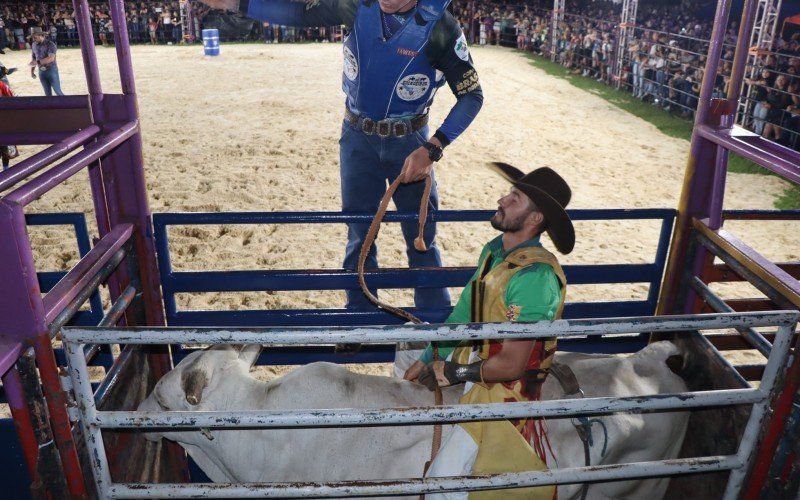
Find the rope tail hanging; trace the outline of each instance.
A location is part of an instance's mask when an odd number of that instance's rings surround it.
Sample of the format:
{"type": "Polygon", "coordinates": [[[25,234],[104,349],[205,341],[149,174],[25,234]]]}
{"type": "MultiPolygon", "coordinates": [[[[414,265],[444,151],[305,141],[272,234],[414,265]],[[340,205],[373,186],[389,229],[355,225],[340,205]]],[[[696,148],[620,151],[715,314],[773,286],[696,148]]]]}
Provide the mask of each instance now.
{"type": "MultiPolygon", "coordinates": [[[[364,268],[367,256],[376,238],[387,209],[390,200],[401,183],[404,171],[390,185],[380,202],[379,207],[371,223],[360,251],[357,268],[359,284],[366,297],[375,305],[380,308],[415,324],[423,324],[422,320],[405,310],[382,302],[371,292],[367,286],[364,274],[364,268]]],[[[418,235],[414,242],[415,249],[421,252],[428,251],[424,239],[424,232],[428,211],[429,198],[432,186],[432,179],[429,174],[425,179],[425,185],[420,204],[419,215],[419,228],[418,235]]],[[[441,447],[442,431],[441,424],[436,424],[434,428],[431,451],[431,460],[425,463],[425,473],[441,447]]],[[[437,386],[435,390],[435,405],[440,407],[443,403],[441,388],[437,386]]],[[[434,361],[440,360],[437,341],[432,343],[434,361]]]]}

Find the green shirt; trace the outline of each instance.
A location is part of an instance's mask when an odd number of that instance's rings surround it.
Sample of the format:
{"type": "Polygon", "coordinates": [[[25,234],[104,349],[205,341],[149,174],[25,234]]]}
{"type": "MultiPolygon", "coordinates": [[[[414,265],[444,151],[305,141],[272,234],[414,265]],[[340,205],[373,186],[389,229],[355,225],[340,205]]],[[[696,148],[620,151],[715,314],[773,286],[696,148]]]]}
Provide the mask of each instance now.
{"type": "MultiPolygon", "coordinates": [[[[528,322],[555,319],[560,303],[560,286],[559,281],[552,267],[546,264],[537,263],[516,273],[508,283],[504,303],[516,307],[518,314],[514,321],[528,322]]],[[[490,270],[501,264],[510,253],[519,248],[541,246],[539,236],[504,251],[502,244],[502,234],[485,245],[479,258],[477,270],[463,291],[454,309],[444,323],[472,323],[472,282],[477,279],[485,260],[491,255],[490,270]]],[[[445,359],[459,342],[439,342],[439,354],[441,359],[445,359]]],[[[430,344],[420,359],[425,363],[432,362],[432,352],[430,344]]]]}

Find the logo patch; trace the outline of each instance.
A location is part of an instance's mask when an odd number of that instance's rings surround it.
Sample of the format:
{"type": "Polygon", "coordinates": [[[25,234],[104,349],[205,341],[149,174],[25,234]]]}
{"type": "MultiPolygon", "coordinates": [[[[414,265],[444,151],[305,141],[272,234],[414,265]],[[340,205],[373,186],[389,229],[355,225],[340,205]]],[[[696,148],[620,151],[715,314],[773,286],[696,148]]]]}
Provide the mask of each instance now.
{"type": "Polygon", "coordinates": [[[456,54],[460,59],[464,61],[468,61],[469,57],[469,52],[466,39],[464,34],[462,33],[455,43],[454,50],[456,54]]]}
{"type": "Polygon", "coordinates": [[[508,321],[516,321],[518,318],[521,311],[521,306],[514,304],[508,305],[508,307],[505,315],[508,321]]]}
{"type": "Polygon", "coordinates": [[[410,49],[398,47],[397,50],[397,54],[404,56],[412,57],[416,57],[418,54],[418,52],[410,49]]]}
{"type": "Polygon", "coordinates": [[[358,63],[355,56],[349,47],[344,46],[343,50],[344,60],[344,68],[343,70],[346,77],[351,81],[355,81],[358,75],[358,63]]]}
{"type": "Polygon", "coordinates": [[[405,77],[399,82],[396,88],[397,95],[404,101],[411,101],[416,100],[424,96],[430,86],[430,81],[429,77],[423,74],[413,74],[405,77]]]}

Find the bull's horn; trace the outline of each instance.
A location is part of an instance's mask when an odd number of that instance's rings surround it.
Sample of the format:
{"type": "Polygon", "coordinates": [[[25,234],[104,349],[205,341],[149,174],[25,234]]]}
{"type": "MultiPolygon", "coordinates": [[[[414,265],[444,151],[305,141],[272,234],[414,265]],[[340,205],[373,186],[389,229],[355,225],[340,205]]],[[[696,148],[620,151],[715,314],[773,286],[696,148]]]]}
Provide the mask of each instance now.
{"type": "Polygon", "coordinates": [[[257,361],[260,354],[263,346],[260,344],[250,344],[242,346],[239,352],[239,360],[245,363],[250,367],[254,366],[257,361]]]}
{"type": "Polygon", "coordinates": [[[202,399],[202,392],[208,383],[208,377],[204,371],[197,369],[184,371],[182,379],[182,387],[184,391],[186,400],[190,405],[196,405],[200,403],[202,399]]]}

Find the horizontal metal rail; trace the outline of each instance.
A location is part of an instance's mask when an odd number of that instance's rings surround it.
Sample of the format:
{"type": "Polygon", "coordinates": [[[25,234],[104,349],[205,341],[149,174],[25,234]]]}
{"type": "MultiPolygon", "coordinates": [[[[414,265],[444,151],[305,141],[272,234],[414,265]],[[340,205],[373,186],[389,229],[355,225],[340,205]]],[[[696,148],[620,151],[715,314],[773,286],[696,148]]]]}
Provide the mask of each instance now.
{"type": "Polygon", "coordinates": [[[138,131],[138,122],[134,121],[127,123],[118,129],[108,134],[102,136],[95,142],[89,145],[85,149],[66,160],[50,170],[42,174],[8,194],[5,198],[9,202],[18,204],[23,206],[31,203],[88,165],[106,155],[138,131]]]}
{"type": "Polygon", "coordinates": [[[65,327],[62,331],[64,340],[79,343],[166,344],[176,343],[219,344],[325,344],[355,342],[360,343],[382,343],[386,342],[458,340],[568,338],[597,335],[650,332],[667,332],[745,327],[782,326],[794,325],[800,315],[798,311],[779,311],[700,315],[678,315],[661,318],[650,317],[545,321],[533,323],[493,323],[347,327],[296,328],[288,327],[227,329],[223,328],[155,328],[143,327],[108,329],[93,327],[65,327]]]}
{"type": "Polygon", "coordinates": [[[125,411],[101,411],[88,423],[107,429],[139,428],[143,429],[166,428],[174,429],[201,428],[221,429],[244,428],[345,427],[413,425],[533,418],[559,418],[580,415],[595,415],[625,412],[680,410],[757,403],[765,400],[766,395],[761,389],[732,389],[701,392],[688,392],[653,396],[601,397],[565,400],[433,406],[409,408],[357,409],[344,409],[273,411],[250,410],[246,411],[125,411]]]}
{"type": "Polygon", "coordinates": [[[13,99],[5,99],[0,102],[0,111],[11,110],[41,110],[64,109],[87,109],[89,106],[88,95],[76,95],[74,96],[40,96],[32,97],[20,96],[13,99]]]}
{"type": "MultiPolygon", "coordinates": [[[[214,212],[207,213],[164,213],[154,214],[154,225],[173,225],[264,224],[299,224],[369,222],[374,218],[374,214],[358,212],[214,212]]],[[[675,217],[675,209],[661,208],[652,209],[615,209],[567,210],[572,220],[586,221],[593,220],[655,220],[675,217]]],[[[440,222],[487,221],[496,212],[493,210],[441,210],[430,212],[428,220],[440,222]]],[[[388,211],[384,218],[384,222],[414,222],[418,220],[418,212],[402,212],[388,211]]]]}
{"type": "MultiPolygon", "coordinates": [[[[43,298],[43,303],[48,323],[53,323],[79,294],[85,291],[93,281],[95,290],[103,281],[97,281],[97,275],[105,271],[106,277],[114,268],[108,269],[109,263],[128,241],[133,233],[133,226],[127,223],[118,225],[103,237],[88,254],[81,259],[43,298]]],[[[115,267],[120,263],[120,256],[113,265],[115,267]]]]}
{"type": "MultiPolygon", "coordinates": [[[[729,313],[734,312],[732,308],[726,304],[724,300],[718,296],[704,283],[696,276],[691,279],[690,285],[716,312],[723,313],[729,313]]],[[[768,356],[772,346],[760,333],[751,328],[741,327],[736,329],[748,342],[753,347],[765,356],[768,356]]]]}
{"type": "Polygon", "coordinates": [[[0,173],[0,192],[12,187],[29,176],[37,172],[70,153],[96,136],[102,130],[96,125],[92,125],[53,145],[51,146],[16,164],[13,169],[9,169],[0,173]]]}
{"type": "Polygon", "coordinates": [[[699,125],[695,129],[700,136],[716,144],[724,147],[734,153],[756,163],[766,169],[782,177],[800,185],[800,153],[784,147],[737,126],[730,129],[726,128],[717,128],[707,125],[699,125]]]}
{"type": "Polygon", "coordinates": [[[557,484],[570,484],[587,481],[600,482],[612,480],[668,476],[690,473],[705,473],[732,469],[741,466],[741,462],[737,456],[717,456],[711,457],[668,460],[660,462],[641,462],[629,464],[555,469],[537,472],[494,474],[475,477],[467,476],[432,478],[416,478],[375,481],[353,481],[323,484],[317,483],[259,483],[229,484],[221,483],[169,484],[113,484],[108,491],[109,498],[337,498],[344,498],[368,496],[413,495],[460,491],[473,491],[541,486],[557,484]]]}

